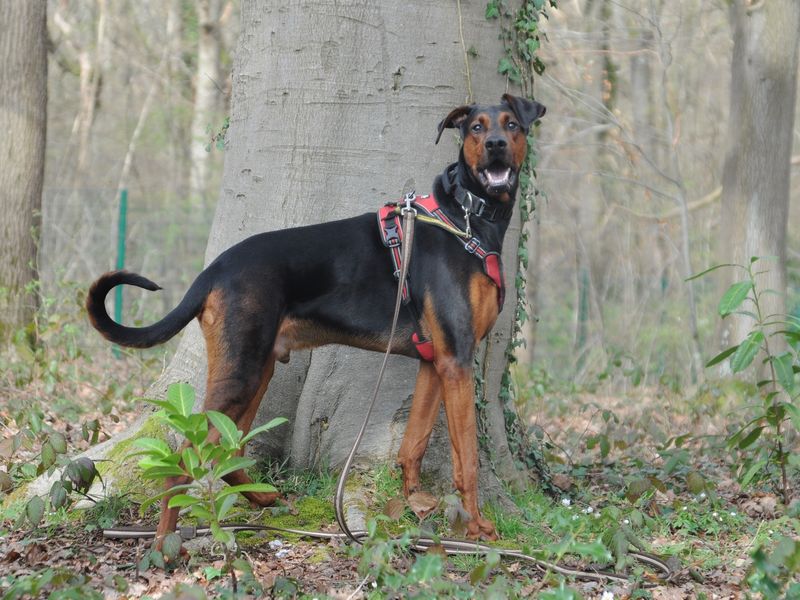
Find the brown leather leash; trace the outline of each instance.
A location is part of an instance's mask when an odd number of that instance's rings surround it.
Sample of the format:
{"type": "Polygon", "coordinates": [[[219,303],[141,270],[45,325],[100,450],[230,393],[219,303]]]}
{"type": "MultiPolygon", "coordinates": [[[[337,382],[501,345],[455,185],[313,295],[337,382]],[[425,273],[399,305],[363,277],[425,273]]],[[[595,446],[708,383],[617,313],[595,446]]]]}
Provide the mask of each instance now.
{"type": "MultiPolygon", "coordinates": [[[[400,210],[403,220],[404,237],[402,265],[398,280],[398,288],[388,343],[370,403],[361,427],[343,467],[338,480],[334,500],[335,516],[342,533],[310,531],[257,524],[223,524],[220,528],[230,532],[249,531],[271,531],[291,534],[313,539],[352,541],[360,546],[368,535],[364,530],[351,530],[347,523],[344,508],[344,491],[348,475],[364,434],[379,393],[394,340],[402,301],[402,292],[408,273],[414,234],[414,222],[418,215],[416,209],[412,205],[414,197],[413,192],[404,197],[405,205],[400,210]]],[[[629,583],[627,576],[604,570],[580,570],[535,557],[517,550],[498,548],[477,542],[450,538],[432,538],[422,536],[414,540],[410,547],[415,551],[424,552],[435,546],[443,550],[447,555],[470,554],[484,554],[494,552],[503,557],[524,561],[534,565],[546,572],[550,571],[581,580],[629,583]]],[[[637,561],[660,572],[659,582],[645,582],[643,587],[652,587],[669,581],[676,575],[667,561],[653,554],[629,550],[628,555],[637,561]]],[[[155,527],[121,527],[102,530],[104,537],[116,539],[143,539],[155,537],[155,527]]],[[[179,531],[183,541],[211,533],[210,527],[180,526],[179,531]]]]}

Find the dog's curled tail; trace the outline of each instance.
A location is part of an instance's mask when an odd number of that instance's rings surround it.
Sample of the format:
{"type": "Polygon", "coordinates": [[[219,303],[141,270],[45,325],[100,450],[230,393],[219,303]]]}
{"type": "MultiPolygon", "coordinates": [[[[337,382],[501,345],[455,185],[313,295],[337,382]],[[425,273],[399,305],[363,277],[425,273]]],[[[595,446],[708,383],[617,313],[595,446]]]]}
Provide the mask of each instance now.
{"type": "Polygon", "coordinates": [[[209,290],[204,284],[202,275],[195,281],[179,304],[166,317],[150,326],[142,327],[129,327],[118,324],[108,315],[105,306],[105,298],[112,289],[119,285],[131,285],[151,291],[163,289],[155,283],[140,275],[125,271],[113,271],[103,275],[92,284],[87,297],[86,306],[91,323],[107,340],[122,346],[140,348],[147,348],[166,342],[180,331],[196,316],[200,313],[209,290]]]}

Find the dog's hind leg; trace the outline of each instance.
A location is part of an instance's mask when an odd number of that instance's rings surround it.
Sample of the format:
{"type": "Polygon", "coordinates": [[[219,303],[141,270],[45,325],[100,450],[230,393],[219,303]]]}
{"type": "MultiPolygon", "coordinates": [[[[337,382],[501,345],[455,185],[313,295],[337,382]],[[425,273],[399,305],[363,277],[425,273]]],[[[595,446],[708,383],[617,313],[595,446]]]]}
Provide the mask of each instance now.
{"type": "Polygon", "coordinates": [[[421,462],[427,447],[441,404],[441,381],[432,363],[421,361],[418,374],[408,421],[407,425],[398,455],[398,463],[403,471],[403,491],[406,496],[418,490],[420,485],[419,479],[421,462]]]}
{"type": "MultiPolygon", "coordinates": [[[[257,392],[251,399],[245,411],[237,422],[237,427],[246,435],[250,430],[263,396],[274,373],[275,357],[272,353],[267,361],[261,384],[257,392]]],[[[253,504],[264,507],[272,505],[279,496],[278,492],[241,492],[253,504]]],[[[252,483],[251,479],[244,470],[237,470],[224,476],[223,479],[230,485],[238,485],[252,483]]]]}
{"type": "MultiPolygon", "coordinates": [[[[277,316],[274,323],[266,322],[267,314],[255,311],[255,307],[248,311],[237,305],[236,311],[228,307],[221,292],[213,291],[207,297],[200,319],[201,328],[204,334],[208,358],[208,374],[204,412],[213,410],[226,414],[245,434],[249,430],[261,399],[272,375],[274,366],[272,348],[277,332],[277,316]]],[[[157,540],[162,540],[165,535],[175,530],[179,510],[168,506],[171,494],[162,499],[162,511],[157,531],[157,540]]],[[[245,496],[254,503],[267,505],[275,501],[277,494],[246,492],[245,496]]],[[[225,480],[232,484],[251,483],[249,478],[242,470],[225,476],[225,480]]],[[[167,490],[176,485],[188,483],[188,477],[173,477],[166,481],[167,490]]],[[[220,437],[219,431],[211,427],[206,441],[217,443],[220,437]]]]}

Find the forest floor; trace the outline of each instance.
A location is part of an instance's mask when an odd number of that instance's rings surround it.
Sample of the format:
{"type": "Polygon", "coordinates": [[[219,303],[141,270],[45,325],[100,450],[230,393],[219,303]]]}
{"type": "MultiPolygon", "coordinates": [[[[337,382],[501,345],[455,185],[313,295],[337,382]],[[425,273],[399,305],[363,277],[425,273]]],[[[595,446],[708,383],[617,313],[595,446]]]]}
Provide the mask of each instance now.
{"type": "MultiPolygon", "coordinates": [[[[738,598],[747,596],[747,579],[757,571],[752,556],[758,547],[769,553],[783,536],[799,539],[798,497],[787,508],[766,478],[743,489],[735,478],[738,456],[725,445],[726,432],[743,417],[747,385],[708,385],[687,395],[659,389],[625,388],[625,381],[609,394],[608,386],[577,390],[556,384],[539,374],[521,379],[519,397],[525,398],[531,432],[544,451],[555,493],[545,494],[536,488],[512,495],[518,509],[509,511],[490,504],[484,508],[502,536],[498,545],[521,549],[577,567],[622,568],[631,575],[629,584],[570,581],[517,560],[495,563],[480,556],[422,559],[406,554],[378,535],[364,552],[338,542],[319,542],[260,533],[239,535],[238,589],[241,597],[378,598],[426,597],[657,598],[738,598]],[[635,547],[669,558],[677,575],[667,584],[632,565],[626,551],[635,547]]],[[[114,523],[153,522],[153,510],[142,517],[130,497],[100,500],[93,509],[49,511],[35,528],[20,515],[26,510],[21,502],[6,502],[0,515],[0,598],[54,597],[165,598],[231,597],[231,583],[220,548],[207,538],[189,542],[189,557],[168,570],[141,564],[149,552],[147,541],[104,540],[99,530],[114,523]]],[[[3,357],[6,380],[0,381],[1,469],[10,475],[2,489],[16,488],[42,468],[43,446],[63,434],[69,449],[58,460],[116,432],[132,420],[140,406],[135,399],[155,377],[162,361],[157,355],[130,355],[116,362],[79,353],[62,356],[54,368],[50,355],[3,357]]],[[[334,476],[328,473],[292,473],[273,466],[262,474],[286,494],[288,502],[265,515],[242,509],[240,519],[290,526],[335,528],[332,506],[334,476]]],[[[400,471],[388,465],[362,477],[371,516],[381,514],[400,491],[400,471]]],[[[408,507],[379,523],[379,530],[394,533],[420,525],[408,507]]],[[[426,518],[423,527],[446,536],[450,530],[443,509],[426,518]]]]}

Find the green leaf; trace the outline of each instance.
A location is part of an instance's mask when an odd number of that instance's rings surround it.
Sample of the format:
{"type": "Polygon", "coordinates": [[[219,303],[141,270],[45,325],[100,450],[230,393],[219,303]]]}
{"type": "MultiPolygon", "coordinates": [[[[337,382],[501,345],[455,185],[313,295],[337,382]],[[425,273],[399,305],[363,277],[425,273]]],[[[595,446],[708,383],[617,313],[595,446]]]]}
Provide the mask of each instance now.
{"type": "Polygon", "coordinates": [[[288,419],[284,417],[276,417],[269,421],[269,422],[251,430],[240,442],[240,446],[244,446],[247,442],[255,436],[263,432],[271,429],[288,422],[288,419]]]}
{"type": "Polygon", "coordinates": [[[164,537],[162,544],[162,553],[165,560],[170,561],[179,556],[182,544],[182,538],[177,532],[173,532],[164,537]]]}
{"type": "Polygon", "coordinates": [[[190,483],[186,484],[180,484],[172,487],[144,500],[140,506],[140,514],[144,514],[145,510],[151,505],[165,496],[184,490],[188,490],[195,487],[195,483],[190,483]]]}
{"type": "Polygon", "coordinates": [[[720,316],[724,317],[735,311],[747,297],[753,286],[752,282],[748,280],[736,283],[730,286],[721,299],[718,306],[718,311],[720,316]]]}
{"type": "Polygon", "coordinates": [[[33,496],[27,503],[25,509],[25,513],[28,520],[34,527],[38,526],[44,515],[45,505],[41,497],[37,496],[33,496]]]}
{"type": "Polygon", "coordinates": [[[701,474],[696,471],[690,471],[686,477],[686,483],[687,489],[692,495],[697,495],[704,491],[706,487],[706,483],[701,474]]]}
{"type": "Polygon", "coordinates": [[[57,454],[65,454],[67,451],[67,444],[65,436],[59,432],[52,432],[49,436],[49,441],[52,446],[54,450],[57,454]]]}
{"type": "Polygon", "coordinates": [[[181,507],[191,506],[201,502],[201,500],[195,497],[191,496],[187,494],[177,494],[170,499],[168,503],[168,508],[178,507],[183,508],[181,507]]]}
{"type": "Polygon", "coordinates": [[[152,438],[139,438],[133,441],[134,446],[141,448],[147,452],[163,457],[170,455],[172,451],[168,445],[163,440],[152,438]]]}
{"type": "Polygon", "coordinates": [[[215,507],[217,514],[217,519],[223,521],[237,500],[237,495],[232,494],[219,499],[215,502],[215,507]]]}
{"type": "Polygon", "coordinates": [[[152,479],[162,479],[168,477],[177,477],[185,475],[184,471],[180,467],[174,466],[157,466],[144,469],[142,474],[145,478],[152,479]]]}
{"type": "Polygon", "coordinates": [[[196,472],[200,466],[200,460],[195,449],[188,447],[182,451],[181,456],[185,469],[196,479],[202,477],[196,472]]]}
{"type": "Polygon", "coordinates": [[[761,344],[764,340],[764,334],[760,331],[752,331],[739,346],[733,355],[730,362],[731,369],[733,373],[740,372],[749,366],[758,352],[761,344]]]}
{"type": "Polygon", "coordinates": [[[699,278],[709,273],[721,268],[726,267],[732,267],[745,268],[740,265],[731,263],[721,264],[713,266],[701,272],[691,276],[684,280],[687,282],[699,278]]]}
{"type": "Polygon", "coordinates": [[[633,481],[628,484],[628,488],[626,494],[627,499],[632,502],[638,499],[643,494],[653,488],[652,482],[646,479],[638,479],[633,481]]]}
{"type": "Polygon", "coordinates": [[[62,482],[57,480],[51,487],[50,492],[50,501],[53,508],[58,509],[66,504],[67,496],[67,492],[62,482]]]}
{"type": "Polygon", "coordinates": [[[46,442],[42,445],[40,457],[41,464],[43,469],[47,469],[55,463],[56,459],[56,455],[55,451],[53,447],[49,442],[46,442]]]}
{"type": "Polygon", "coordinates": [[[218,494],[218,498],[232,494],[247,492],[260,492],[269,493],[277,491],[275,487],[269,484],[261,483],[251,483],[247,484],[242,484],[234,486],[230,486],[222,489],[218,494]]]}
{"type": "Polygon", "coordinates": [[[740,480],[741,487],[746,487],[758,471],[759,471],[767,464],[768,460],[766,459],[762,459],[752,464],[744,475],[740,480]]]}
{"type": "Polygon", "coordinates": [[[195,393],[193,388],[189,384],[183,383],[174,383],[169,386],[167,392],[167,399],[170,404],[175,410],[179,414],[187,417],[192,414],[195,401],[195,393]]]}
{"type": "Polygon", "coordinates": [[[739,449],[745,449],[754,443],[760,436],[764,428],[763,426],[759,426],[752,429],[749,434],[739,441],[738,445],[739,449]]]}
{"type": "Polygon", "coordinates": [[[785,409],[789,416],[795,428],[800,432],[800,409],[796,405],[787,403],[785,406],[785,409]]]}
{"type": "Polygon", "coordinates": [[[149,553],[150,562],[157,567],[161,569],[165,569],[165,563],[163,554],[159,551],[155,550],[149,553]]]}
{"type": "Polygon", "coordinates": [[[219,463],[215,466],[213,471],[216,478],[221,478],[234,471],[251,467],[257,462],[253,459],[242,457],[230,457],[230,458],[219,463]]]}
{"type": "Polygon", "coordinates": [[[791,396],[795,387],[794,374],[792,367],[793,363],[793,357],[792,353],[787,351],[780,355],[773,358],[772,363],[775,369],[776,379],[783,389],[791,396]]]}
{"type": "Polygon", "coordinates": [[[207,415],[209,419],[220,434],[224,446],[231,449],[239,447],[239,442],[241,438],[241,434],[238,430],[235,423],[226,415],[217,411],[208,411],[207,415]]]}
{"type": "Polygon", "coordinates": [[[218,523],[212,522],[210,526],[212,534],[215,540],[227,544],[231,543],[234,540],[233,535],[230,531],[224,530],[220,527],[218,523]]]}

